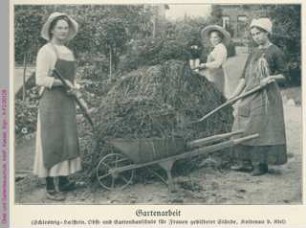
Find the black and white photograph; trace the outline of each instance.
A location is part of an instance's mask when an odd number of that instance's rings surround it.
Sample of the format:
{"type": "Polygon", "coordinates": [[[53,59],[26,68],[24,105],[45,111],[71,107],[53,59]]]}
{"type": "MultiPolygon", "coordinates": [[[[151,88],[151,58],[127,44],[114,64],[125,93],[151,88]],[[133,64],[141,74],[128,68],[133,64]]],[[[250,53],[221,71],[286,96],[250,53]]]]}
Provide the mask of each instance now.
{"type": "Polygon", "coordinates": [[[13,30],[14,56],[12,82],[14,91],[14,163],[14,203],[18,205],[256,205],[303,205],[302,100],[302,9],[301,4],[174,4],[45,4],[13,4],[13,30]]]}

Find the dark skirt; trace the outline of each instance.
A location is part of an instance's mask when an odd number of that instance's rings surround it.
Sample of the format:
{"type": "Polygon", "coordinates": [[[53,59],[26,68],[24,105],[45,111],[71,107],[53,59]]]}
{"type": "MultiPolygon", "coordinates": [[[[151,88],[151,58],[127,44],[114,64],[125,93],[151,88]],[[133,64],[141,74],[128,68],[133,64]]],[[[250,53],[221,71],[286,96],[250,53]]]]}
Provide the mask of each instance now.
{"type": "Polygon", "coordinates": [[[286,163],[287,161],[286,145],[281,145],[259,146],[254,146],[240,145],[236,145],[233,151],[233,157],[238,160],[243,161],[251,161],[251,162],[256,164],[261,163],[265,163],[273,165],[281,165],[286,163]]]}
{"type": "Polygon", "coordinates": [[[41,134],[43,154],[43,158],[44,164],[46,168],[50,168],[55,165],[63,161],[67,160],[71,160],[80,156],[79,151],[79,146],[77,130],[75,105],[74,100],[72,96],[68,96],[64,88],[47,89],[44,94],[40,101],[39,109],[40,109],[41,130],[41,134]]]}

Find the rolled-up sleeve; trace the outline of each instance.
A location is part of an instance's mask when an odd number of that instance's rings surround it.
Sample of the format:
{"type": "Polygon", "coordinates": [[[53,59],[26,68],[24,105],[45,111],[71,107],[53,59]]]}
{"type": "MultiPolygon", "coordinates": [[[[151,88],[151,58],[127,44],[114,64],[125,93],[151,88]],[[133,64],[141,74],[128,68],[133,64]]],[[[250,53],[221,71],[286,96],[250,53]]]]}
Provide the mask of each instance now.
{"type": "Polygon", "coordinates": [[[217,45],[213,51],[214,52],[213,55],[214,60],[211,62],[206,63],[206,67],[209,68],[218,68],[222,66],[225,62],[227,58],[227,52],[226,47],[222,44],[218,45],[217,45]]]}
{"type": "Polygon", "coordinates": [[[41,48],[38,53],[36,61],[36,83],[37,85],[49,88],[51,88],[53,84],[55,79],[54,78],[50,76],[50,71],[52,68],[53,63],[52,58],[53,57],[49,54],[47,49],[43,48],[41,48]]]}

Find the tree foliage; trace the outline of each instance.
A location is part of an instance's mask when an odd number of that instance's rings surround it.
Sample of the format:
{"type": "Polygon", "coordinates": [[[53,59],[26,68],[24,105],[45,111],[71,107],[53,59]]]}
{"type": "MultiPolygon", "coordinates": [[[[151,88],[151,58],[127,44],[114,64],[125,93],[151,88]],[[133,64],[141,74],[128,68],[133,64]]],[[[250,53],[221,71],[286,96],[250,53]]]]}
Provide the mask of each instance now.
{"type": "MultiPolygon", "coordinates": [[[[80,27],[77,35],[68,45],[74,52],[81,66],[88,64],[101,66],[100,72],[107,72],[111,54],[112,58],[113,68],[116,69],[121,59],[129,53],[135,42],[148,40],[152,39],[154,11],[150,5],[15,5],[15,60],[17,64],[22,64],[26,55],[33,65],[35,62],[35,57],[38,50],[45,42],[40,36],[40,31],[48,16],[53,12],[64,12],[70,15],[78,22],[80,27]]],[[[272,37],[272,41],[283,49],[289,60],[289,67],[293,75],[290,80],[299,81],[301,68],[301,10],[300,5],[277,5],[245,5],[245,10],[255,12],[256,10],[262,14],[257,16],[267,16],[272,19],[274,28],[274,33],[272,37]]],[[[200,36],[200,30],[209,24],[217,24],[222,25],[222,6],[218,5],[212,5],[211,15],[208,19],[200,18],[186,18],[174,22],[164,21],[163,31],[155,38],[158,40],[167,40],[172,41],[185,50],[189,48],[193,45],[197,45],[202,53],[202,61],[206,61],[206,56],[210,49],[209,43],[203,43],[200,36]]]]}
{"type": "Polygon", "coordinates": [[[209,23],[212,24],[216,24],[222,26],[222,18],[223,14],[222,7],[219,5],[212,5],[211,8],[211,14],[209,19],[209,23]]]}
{"type": "Polygon", "coordinates": [[[25,56],[29,56],[32,61],[34,57],[38,48],[43,42],[42,38],[40,38],[40,30],[43,24],[43,21],[45,17],[44,11],[43,7],[39,6],[32,6],[17,5],[15,8],[15,22],[14,20],[15,28],[15,59],[17,63],[22,64],[25,56]]]}
{"type": "Polygon", "coordinates": [[[271,16],[273,20],[275,35],[274,41],[283,49],[287,57],[288,62],[289,62],[288,66],[289,70],[288,80],[289,84],[296,84],[300,85],[301,81],[301,19],[301,5],[270,5],[271,11],[271,16]]]}
{"type": "Polygon", "coordinates": [[[144,7],[144,5],[82,5],[78,6],[72,5],[47,5],[41,6],[24,5],[15,7],[15,45],[16,43],[15,59],[17,63],[21,63],[23,53],[29,50],[36,55],[38,48],[45,43],[40,36],[40,31],[48,16],[53,12],[64,12],[70,15],[79,23],[80,27],[78,35],[67,45],[74,50],[75,54],[81,57],[93,60],[104,54],[109,53],[109,46],[114,53],[114,61],[118,60],[118,55],[125,51],[125,47],[128,41],[136,37],[141,38],[146,36],[150,36],[151,24],[150,18],[151,14],[150,8],[144,7]]]}

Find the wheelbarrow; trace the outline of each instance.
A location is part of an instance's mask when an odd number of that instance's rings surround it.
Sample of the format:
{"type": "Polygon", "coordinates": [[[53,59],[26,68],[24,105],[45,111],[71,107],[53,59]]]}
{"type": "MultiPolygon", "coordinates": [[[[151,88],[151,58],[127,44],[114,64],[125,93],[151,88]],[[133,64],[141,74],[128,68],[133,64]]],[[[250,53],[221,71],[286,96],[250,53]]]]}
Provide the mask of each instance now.
{"type": "Polygon", "coordinates": [[[135,174],[135,170],[140,168],[152,166],[157,164],[164,169],[167,175],[167,183],[170,191],[174,190],[174,185],[171,173],[173,165],[177,160],[195,157],[201,155],[209,154],[213,152],[229,148],[235,145],[258,137],[258,134],[251,135],[233,139],[229,137],[240,135],[244,132],[241,131],[227,133],[216,135],[188,142],[186,142],[180,138],[157,138],[135,139],[113,139],[108,141],[122,153],[110,153],[103,157],[99,162],[96,168],[96,176],[99,183],[102,187],[108,190],[116,188],[120,188],[122,189],[131,184],[135,174]]]}

